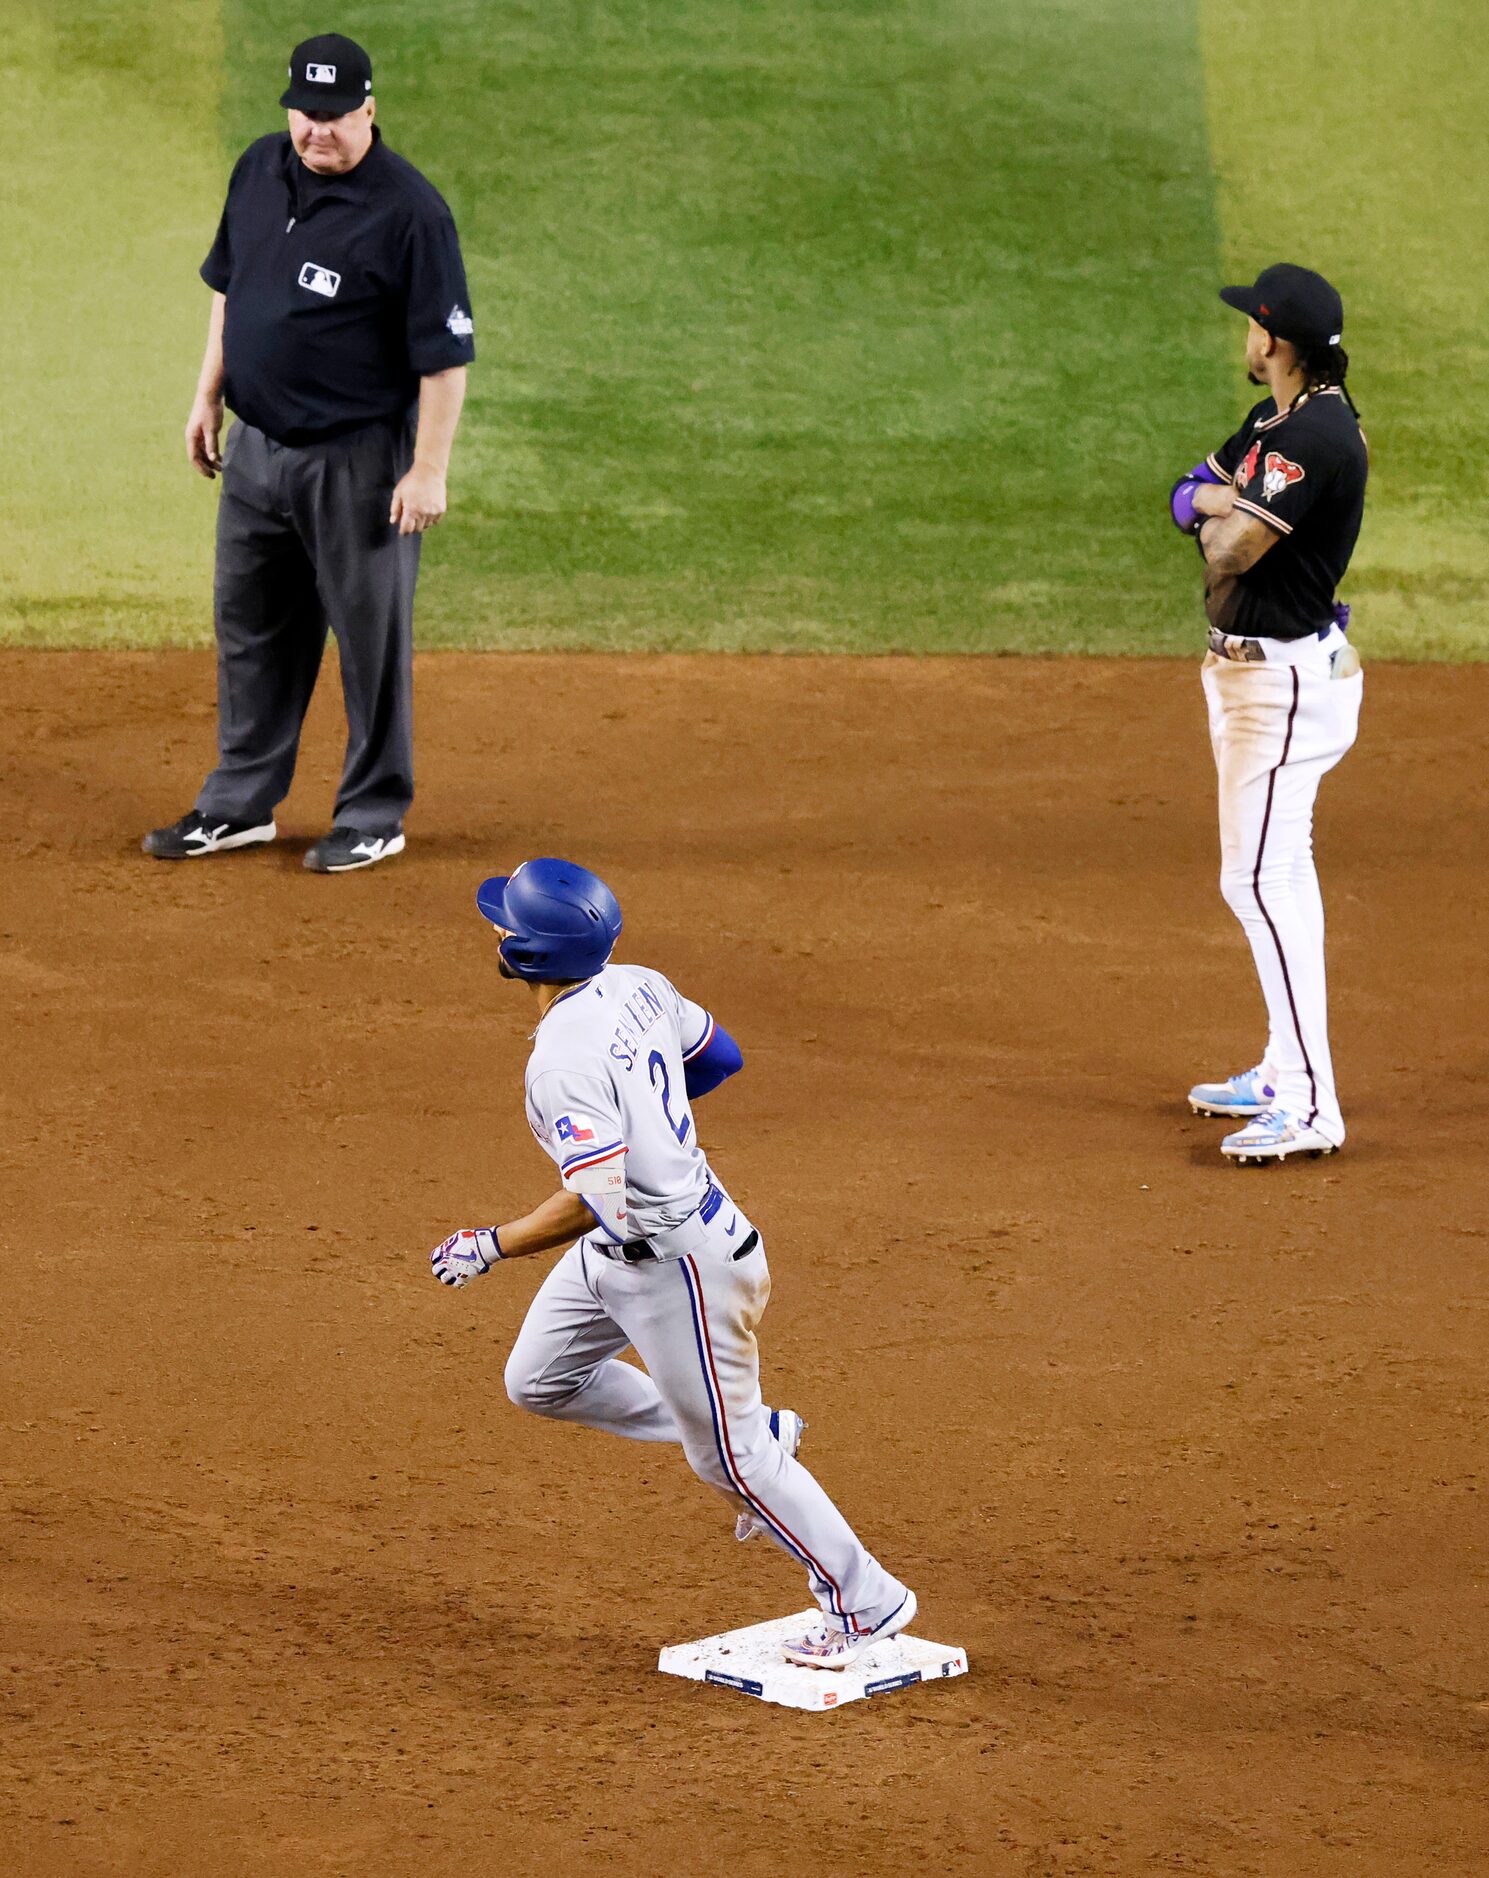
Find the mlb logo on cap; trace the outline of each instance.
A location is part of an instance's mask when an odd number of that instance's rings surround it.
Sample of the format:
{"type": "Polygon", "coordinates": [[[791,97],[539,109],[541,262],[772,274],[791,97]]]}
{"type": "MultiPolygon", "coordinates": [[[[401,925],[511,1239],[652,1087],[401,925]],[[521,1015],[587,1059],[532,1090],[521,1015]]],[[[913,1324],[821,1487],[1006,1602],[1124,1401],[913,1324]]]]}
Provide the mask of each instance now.
{"type": "Polygon", "coordinates": [[[342,35],[326,34],[302,41],[292,52],[289,67],[290,84],[279,100],[285,108],[324,116],[345,114],[361,107],[372,92],[372,64],[365,49],[342,35]]]}

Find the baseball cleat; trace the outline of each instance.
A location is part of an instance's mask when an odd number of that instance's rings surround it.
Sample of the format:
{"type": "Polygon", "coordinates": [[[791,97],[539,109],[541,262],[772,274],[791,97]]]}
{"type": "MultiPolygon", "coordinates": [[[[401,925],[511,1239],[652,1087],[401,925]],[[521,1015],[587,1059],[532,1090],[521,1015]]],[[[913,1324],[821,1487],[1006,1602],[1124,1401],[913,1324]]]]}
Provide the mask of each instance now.
{"type": "Polygon", "coordinates": [[[337,873],[364,868],[403,852],[406,839],[401,832],[379,837],[346,827],[334,827],[309,849],[304,858],[304,866],[309,870],[324,873],[337,873]]]}
{"type": "Polygon", "coordinates": [[[1195,1085],[1190,1091],[1187,1099],[1191,1108],[1197,1114],[1227,1119],[1257,1116],[1265,1112],[1275,1097],[1275,1090],[1267,1080],[1264,1066],[1231,1076],[1226,1082],[1195,1085]]]}
{"type": "Polygon", "coordinates": [[[1300,1153],[1315,1158],[1336,1152],[1341,1144],[1331,1140],[1300,1116],[1278,1109],[1269,1109],[1235,1133],[1225,1137],[1221,1144],[1221,1152],[1240,1165],[1282,1160],[1300,1153]]]}
{"type": "Polygon", "coordinates": [[[272,819],[262,824],[236,822],[215,816],[205,816],[194,809],[175,824],[149,832],[142,840],[142,851],[155,858],[174,859],[192,858],[270,842],[276,838],[277,828],[272,819]]]}
{"type": "MultiPolygon", "coordinates": [[[[783,1447],[793,1459],[798,1451],[807,1425],[799,1414],[788,1409],[768,1410],[771,1434],[783,1447]]],[[[735,1529],[736,1541],[744,1542],[769,1531],[765,1523],[755,1512],[745,1509],[738,1514],[735,1529]]]]}
{"type": "Polygon", "coordinates": [[[892,1637],[909,1626],[918,1612],[915,1592],[907,1590],[904,1598],[892,1613],[872,1630],[847,1632],[840,1628],[837,1621],[824,1618],[804,1636],[784,1641],[781,1647],[786,1660],[804,1667],[840,1670],[850,1667],[866,1650],[892,1637]]]}

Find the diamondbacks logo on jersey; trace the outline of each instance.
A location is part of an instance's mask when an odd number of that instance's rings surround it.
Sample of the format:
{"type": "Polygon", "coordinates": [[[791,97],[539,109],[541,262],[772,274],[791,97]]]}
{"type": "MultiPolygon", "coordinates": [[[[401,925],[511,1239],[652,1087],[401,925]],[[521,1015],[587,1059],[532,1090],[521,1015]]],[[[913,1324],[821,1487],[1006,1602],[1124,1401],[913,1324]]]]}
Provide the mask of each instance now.
{"type": "Polygon", "coordinates": [[[593,1141],[595,1137],[594,1129],[583,1126],[581,1118],[568,1115],[558,1117],[556,1124],[556,1132],[559,1140],[581,1144],[593,1141]]]}
{"type": "Polygon", "coordinates": [[[1249,485],[1256,473],[1260,452],[1260,445],[1254,442],[1235,474],[1234,487],[1242,489],[1249,485]]]}
{"type": "Polygon", "coordinates": [[[1265,500],[1270,502],[1292,485],[1304,479],[1305,470],[1300,466],[1274,451],[1266,454],[1263,494],[1265,500]]]}

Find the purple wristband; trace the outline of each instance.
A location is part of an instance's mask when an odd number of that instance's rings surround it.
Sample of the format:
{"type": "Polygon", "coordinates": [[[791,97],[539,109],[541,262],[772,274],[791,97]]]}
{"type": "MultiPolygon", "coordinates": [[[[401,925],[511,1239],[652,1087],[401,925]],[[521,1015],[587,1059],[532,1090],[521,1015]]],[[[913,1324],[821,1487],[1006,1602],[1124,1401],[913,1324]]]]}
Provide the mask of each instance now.
{"type": "Polygon", "coordinates": [[[1194,506],[1194,493],[1200,485],[1197,480],[1187,478],[1178,482],[1171,492],[1170,504],[1172,519],[1182,533],[1192,536],[1197,535],[1205,519],[1194,506]]]}

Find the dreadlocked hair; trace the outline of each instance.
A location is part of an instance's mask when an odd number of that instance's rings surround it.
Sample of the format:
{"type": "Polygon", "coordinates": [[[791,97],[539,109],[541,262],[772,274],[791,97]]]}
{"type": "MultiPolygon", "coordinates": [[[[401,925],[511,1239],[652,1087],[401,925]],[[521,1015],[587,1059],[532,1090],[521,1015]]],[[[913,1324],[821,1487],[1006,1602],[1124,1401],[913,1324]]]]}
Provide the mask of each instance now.
{"type": "Polygon", "coordinates": [[[1332,387],[1340,389],[1357,420],[1360,415],[1346,386],[1349,358],[1342,346],[1336,344],[1297,347],[1298,366],[1305,378],[1305,392],[1310,394],[1332,387]]]}

